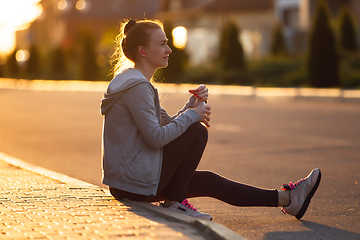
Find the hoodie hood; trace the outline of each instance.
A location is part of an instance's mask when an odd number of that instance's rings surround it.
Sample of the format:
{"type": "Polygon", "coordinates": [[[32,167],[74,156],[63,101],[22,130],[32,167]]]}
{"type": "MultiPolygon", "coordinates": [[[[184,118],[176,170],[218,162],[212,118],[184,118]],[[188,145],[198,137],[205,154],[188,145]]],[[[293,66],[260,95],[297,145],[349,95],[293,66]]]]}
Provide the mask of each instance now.
{"type": "Polygon", "coordinates": [[[145,77],[141,72],[133,68],[130,68],[123,72],[124,73],[119,74],[113,78],[114,79],[110,82],[106,93],[105,93],[101,103],[101,114],[104,115],[108,112],[113,105],[122,95],[126,90],[132,87],[142,83],[149,84],[151,84],[145,77]]]}

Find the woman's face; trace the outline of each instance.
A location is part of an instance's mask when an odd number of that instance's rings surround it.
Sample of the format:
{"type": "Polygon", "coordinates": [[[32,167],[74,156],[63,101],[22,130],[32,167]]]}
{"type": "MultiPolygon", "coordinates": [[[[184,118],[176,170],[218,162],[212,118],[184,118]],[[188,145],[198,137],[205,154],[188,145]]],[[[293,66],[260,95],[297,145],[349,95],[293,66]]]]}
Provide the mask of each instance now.
{"type": "Polygon", "coordinates": [[[145,48],[146,56],[147,61],[155,68],[159,68],[166,67],[168,64],[169,55],[172,51],[168,45],[167,44],[167,39],[165,33],[162,29],[158,29],[154,30],[151,30],[150,40],[149,45],[145,48]]]}

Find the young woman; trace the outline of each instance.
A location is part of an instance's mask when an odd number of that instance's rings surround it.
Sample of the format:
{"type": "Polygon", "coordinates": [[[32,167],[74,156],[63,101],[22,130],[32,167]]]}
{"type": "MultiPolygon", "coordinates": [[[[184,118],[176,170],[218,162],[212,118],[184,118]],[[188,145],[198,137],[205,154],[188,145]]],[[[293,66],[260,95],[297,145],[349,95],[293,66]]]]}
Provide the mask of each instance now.
{"type": "Polygon", "coordinates": [[[283,211],[295,216],[299,219],[304,215],[310,201],[320,182],[321,174],[319,169],[315,169],[305,178],[293,184],[284,185],[281,190],[273,190],[258,188],[229,180],[212,172],[196,170],[206,145],[208,135],[207,128],[201,124],[209,125],[211,111],[209,106],[204,104],[208,98],[208,89],[203,85],[188,91],[192,94],[185,106],[175,116],[169,116],[165,110],[160,106],[158,93],[151,82],[153,75],[158,68],[166,67],[171,53],[161,22],[146,20],[138,21],[130,20],[122,24],[117,40],[117,47],[113,56],[115,63],[114,72],[115,76],[109,85],[101,104],[101,111],[104,116],[103,139],[103,183],[109,186],[112,195],[119,199],[127,198],[131,200],[154,202],[159,201],[165,201],[160,206],[170,209],[195,217],[211,220],[211,216],[200,212],[188,202],[187,198],[206,196],[213,197],[232,205],[239,206],[270,206],[274,207],[283,206],[283,211]]]}

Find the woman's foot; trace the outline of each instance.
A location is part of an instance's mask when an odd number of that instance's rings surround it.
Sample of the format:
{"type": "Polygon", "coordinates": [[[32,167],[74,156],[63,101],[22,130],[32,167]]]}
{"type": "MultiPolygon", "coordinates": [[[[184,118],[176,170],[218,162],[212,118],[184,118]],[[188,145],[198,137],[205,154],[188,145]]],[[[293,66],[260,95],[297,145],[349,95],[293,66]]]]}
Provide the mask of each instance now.
{"type": "Polygon", "coordinates": [[[294,184],[290,182],[289,184],[284,184],[280,190],[286,190],[290,191],[290,204],[283,207],[282,211],[289,214],[295,216],[299,220],[302,218],[306,211],[310,202],[310,201],[318,187],[321,179],[321,173],[320,169],[315,169],[304,179],[300,180],[294,184]]]}
{"type": "Polygon", "coordinates": [[[197,210],[193,205],[189,204],[187,199],[186,199],[181,202],[183,203],[175,202],[170,205],[171,206],[166,206],[163,204],[161,204],[162,207],[173,210],[180,213],[191,216],[197,218],[205,220],[212,220],[212,218],[209,214],[203,213],[197,210]]]}

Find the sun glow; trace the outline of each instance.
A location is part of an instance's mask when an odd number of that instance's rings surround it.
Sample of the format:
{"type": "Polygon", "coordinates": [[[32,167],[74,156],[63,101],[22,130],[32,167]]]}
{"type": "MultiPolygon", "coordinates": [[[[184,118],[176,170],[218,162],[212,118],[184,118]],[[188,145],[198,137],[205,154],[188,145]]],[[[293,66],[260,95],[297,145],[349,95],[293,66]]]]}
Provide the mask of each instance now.
{"type": "Polygon", "coordinates": [[[173,43],[176,48],[180,48],[181,49],[185,48],[187,40],[187,31],[185,27],[179,26],[175,28],[174,28],[172,32],[173,40],[174,38],[173,43]]]}
{"type": "Polygon", "coordinates": [[[28,28],[32,22],[40,16],[43,10],[42,5],[38,3],[42,0],[0,0],[0,54],[8,54],[14,50],[16,42],[16,37],[15,32],[20,30],[24,30],[28,28]]]}

